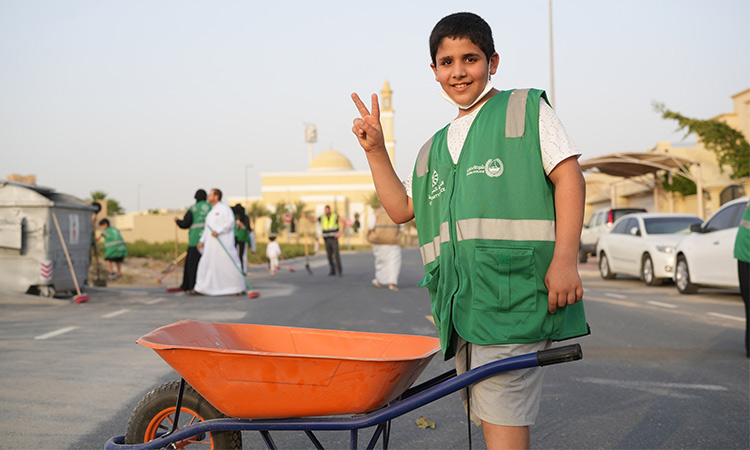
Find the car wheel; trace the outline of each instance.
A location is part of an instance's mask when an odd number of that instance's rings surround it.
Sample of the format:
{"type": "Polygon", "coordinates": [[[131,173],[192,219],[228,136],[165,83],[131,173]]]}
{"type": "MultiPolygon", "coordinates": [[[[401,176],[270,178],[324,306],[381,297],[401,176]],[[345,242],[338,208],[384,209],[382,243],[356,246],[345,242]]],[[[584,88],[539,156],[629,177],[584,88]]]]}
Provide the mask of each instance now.
{"type": "Polygon", "coordinates": [[[599,257],[599,268],[601,277],[605,279],[615,279],[616,274],[612,273],[609,266],[608,259],[605,253],[603,251],[599,257]]]}
{"type": "Polygon", "coordinates": [[[663,280],[655,277],[653,263],[650,255],[646,254],[642,259],[641,272],[641,278],[647,285],[652,286],[657,286],[661,285],[663,280]]]}
{"type": "Polygon", "coordinates": [[[583,246],[579,246],[579,248],[578,259],[579,263],[586,263],[587,261],[588,256],[586,251],[581,247],[583,246]]]}
{"type": "Polygon", "coordinates": [[[692,283],[691,284],[688,265],[684,256],[680,255],[677,259],[675,274],[675,284],[678,290],[682,294],[692,294],[698,291],[698,286],[692,283]]]}

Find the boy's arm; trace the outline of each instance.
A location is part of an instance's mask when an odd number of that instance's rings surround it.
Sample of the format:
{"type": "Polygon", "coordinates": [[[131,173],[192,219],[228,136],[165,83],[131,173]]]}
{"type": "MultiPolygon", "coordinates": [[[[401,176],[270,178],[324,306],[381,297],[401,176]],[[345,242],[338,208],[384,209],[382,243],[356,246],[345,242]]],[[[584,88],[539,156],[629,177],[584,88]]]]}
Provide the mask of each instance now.
{"type": "Polygon", "coordinates": [[[353,120],[353,126],[352,130],[365,152],[371,171],[376,190],[383,206],[391,219],[398,224],[407,222],[415,216],[411,197],[407,196],[405,188],[393,168],[385,144],[380,121],[378,99],[376,94],[372,94],[372,101],[371,112],[365,106],[357,94],[353,92],[351,96],[361,116],[353,120]]]}
{"type": "Polygon", "coordinates": [[[577,266],[577,258],[583,219],[585,196],[585,182],[577,158],[573,156],[566,159],[557,165],[548,176],[555,186],[556,234],[554,255],[545,277],[545,283],[549,291],[549,312],[554,313],[558,307],[562,307],[573,304],[581,300],[583,295],[583,289],[577,266]]]}

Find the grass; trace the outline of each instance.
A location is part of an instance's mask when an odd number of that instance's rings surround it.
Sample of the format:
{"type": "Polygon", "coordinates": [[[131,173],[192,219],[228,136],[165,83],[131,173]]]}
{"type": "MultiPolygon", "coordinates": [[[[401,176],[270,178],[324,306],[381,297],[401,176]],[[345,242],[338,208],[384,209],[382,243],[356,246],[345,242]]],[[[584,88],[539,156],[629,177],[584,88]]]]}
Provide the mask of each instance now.
{"type": "MultiPolygon", "coordinates": [[[[173,260],[175,256],[174,242],[159,243],[155,244],[140,240],[132,243],[126,243],[129,257],[149,258],[168,262],[173,260]]],[[[305,252],[304,244],[292,244],[280,243],[283,258],[289,259],[304,256],[305,252]]],[[[249,264],[264,264],[268,262],[266,255],[266,249],[267,243],[263,242],[258,242],[255,254],[249,252],[247,260],[249,264]]],[[[187,250],[187,244],[182,243],[178,245],[178,255],[187,250]]],[[[352,246],[352,250],[369,250],[371,246],[352,246]]],[[[100,254],[104,255],[104,248],[100,245],[100,254]]],[[[347,250],[349,247],[341,245],[341,250],[347,250]]],[[[308,249],[312,256],[312,244],[308,249]]]]}

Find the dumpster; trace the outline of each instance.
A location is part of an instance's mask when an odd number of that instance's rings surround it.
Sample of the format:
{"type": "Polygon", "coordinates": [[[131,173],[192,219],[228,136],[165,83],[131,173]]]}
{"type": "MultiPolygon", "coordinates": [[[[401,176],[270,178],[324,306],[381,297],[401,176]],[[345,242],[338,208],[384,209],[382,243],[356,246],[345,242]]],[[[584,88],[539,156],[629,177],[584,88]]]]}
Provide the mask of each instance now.
{"type": "Polygon", "coordinates": [[[54,211],[58,220],[79,285],[83,286],[87,280],[92,240],[92,215],[97,211],[95,207],[76,197],[57,192],[53,189],[34,185],[0,180],[0,290],[41,295],[51,297],[56,294],[75,293],[75,284],[52,215],[54,211]]]}

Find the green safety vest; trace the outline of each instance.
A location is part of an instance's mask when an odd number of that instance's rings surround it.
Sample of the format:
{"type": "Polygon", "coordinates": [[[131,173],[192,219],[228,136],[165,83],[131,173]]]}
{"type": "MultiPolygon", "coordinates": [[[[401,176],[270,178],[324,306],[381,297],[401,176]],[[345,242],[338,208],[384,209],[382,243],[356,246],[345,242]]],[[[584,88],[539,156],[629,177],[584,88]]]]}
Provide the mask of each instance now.
{"type": "Polygon", "coordinates": [[[105,253],[105,259],[112,258],[123,258],[127,256],[127,247],[118,229],[110,226],[101,232],[104,237],[105,253]]]}
{"type": "Polygon", "coordinates": [[[427,287],[430,294],[432,314],[439,334],[445,360],[455,355],[456,333],[469,342],[481,345],[537,342],[547,339],[559,340],[587,334],[588,330],[582,302],[560,309],[554,314],[548,313],[548,291],[543,280],[553,256],[555,241],[554,186],[544,172],[541,157],[538,126],[540,97],[547,98],[541,90],[501,91],[486,102],[475,118],[457,163],[453,163],[447,145],[447,127],[437,132],[420,150],[413,173],[413,203],[425,275],[419,285],[427,287]]]}
{"type": "Polygon", "coordinates": [[[205,220],[211,209],[211,205],[205,201],[198,201],[190,209],[192,216],[192,223],[189,230],[189,241],[188,245],[191,247],[196,247],[199,241],[205,226],[205,220]]]}
{"type": "Polygon", "coordinates": [[[742,217],[740,221],[738,231],[735,242],[734,251],[734,258],[746,262],[750,262],[750,207],[746,206],[742,217]]]}
{"type": "Polygon", "coordinates": [[[334,237],[339,231],[339,219],[337,213],[332,212],[329,218],[325,214],[320,217],[321,227],[323,237],[334,237]]]}

